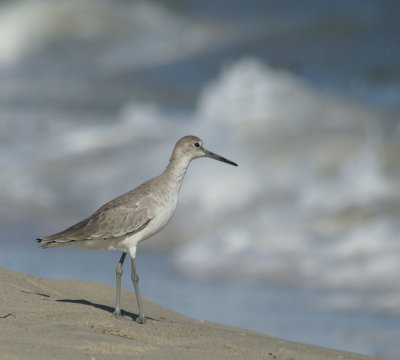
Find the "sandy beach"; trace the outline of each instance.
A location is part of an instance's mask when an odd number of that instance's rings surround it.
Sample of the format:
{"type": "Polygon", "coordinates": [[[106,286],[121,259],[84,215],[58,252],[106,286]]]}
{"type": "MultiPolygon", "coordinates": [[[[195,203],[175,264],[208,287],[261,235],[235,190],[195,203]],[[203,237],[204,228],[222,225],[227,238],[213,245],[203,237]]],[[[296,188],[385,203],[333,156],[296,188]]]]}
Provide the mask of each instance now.
{"type": "MultiPolygon", "coordinates": [[[[374,359],[371,357],[291,342],[270,337],[266,335],[249,331],[185,317],[145,299],[144,304],[146,314],[149,319],[148,324],[142,326],[132,319],[136,318],[137,311],[133,292],[123,290],[122,297],[123,319],[115,319],[112,314],[114,301],[114,287],[92,282],[44,279],[0,268],[0,346],[2,359],[110,359],[229,359],[300,360],[351,359],[355,360],[374,359]]],[[[307,331],[306,323],[303,331],[307,331]]]]}

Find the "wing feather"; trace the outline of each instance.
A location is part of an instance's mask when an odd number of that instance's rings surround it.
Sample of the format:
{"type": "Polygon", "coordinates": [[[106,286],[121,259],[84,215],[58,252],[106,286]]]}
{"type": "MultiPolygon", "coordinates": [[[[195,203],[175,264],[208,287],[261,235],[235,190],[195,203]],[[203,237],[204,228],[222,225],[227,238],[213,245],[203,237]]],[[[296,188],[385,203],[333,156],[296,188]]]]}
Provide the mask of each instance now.
{"type": "Polygon", "coordinates": [[[98,239],[109,239],[119,237],[137,232],[145,228],[155,216],[157,209],[157,204],[149,189],[150,182],[157,181],[157,177],[131,191],[122,195],[107,203],[100,208],[91,216],[72,226],[61,232],[39,239],[43,248],[54,246],[60,246],[64,243],[75,241],[80,241],[98,239]]]}
{"type": "Polygon", "coordinates": [[[99,239],[105,239],[114,238],[137,232],[143,229],[149,224],[153,217],[149,212],[146,207],[134,206],[129,206],[117,204],[114,206],[106,206],[106,204],[91,216],[72,226],[61,232],[40,239],[41,243],[56,242],[62,242],[77,241],[99,239]]]}

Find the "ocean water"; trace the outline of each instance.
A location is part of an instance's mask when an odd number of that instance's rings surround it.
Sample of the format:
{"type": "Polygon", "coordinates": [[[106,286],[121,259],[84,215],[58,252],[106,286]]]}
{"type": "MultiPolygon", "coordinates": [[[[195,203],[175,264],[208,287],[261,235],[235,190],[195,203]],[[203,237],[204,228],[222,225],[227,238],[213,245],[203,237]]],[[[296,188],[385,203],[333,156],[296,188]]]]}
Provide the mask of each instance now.
{"type": "MultiPolygon", "coordinates": [[[[113,284],[117,252],[88,252],[72,248],[40,250],[32,239],[61,230],[88,215],[105,202],[160,173],[167,164],[174,142],[186,133],[201,136],[207,148],[240,164],[237,169],[206,159],[195,160],[188,170],[174,218],[165,230],[139,248],[138,261],[144,296],[189,316],[220,322],[293,340],[396,359],[400,356],[400,243],[398,239],[400,207],[399,118],[400,81],[397,70],[400,54],[396,1],[338,1],[331,4],[315,0],[298,2],[255,1],[250,3],[189,1],[185,2],[69,1],[0,1],[0,266],[45,277],[91,280],[113,284]]],[[[127,274],[123,287],[131,288],[127,274]]]]}

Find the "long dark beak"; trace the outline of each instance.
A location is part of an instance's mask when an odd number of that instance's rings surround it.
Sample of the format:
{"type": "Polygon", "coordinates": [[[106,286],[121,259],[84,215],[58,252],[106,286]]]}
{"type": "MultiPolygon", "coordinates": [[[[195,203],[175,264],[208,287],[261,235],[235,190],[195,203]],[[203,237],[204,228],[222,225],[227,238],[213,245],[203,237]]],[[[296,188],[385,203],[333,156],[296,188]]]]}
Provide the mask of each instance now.
{"type": "Polygon", "coordinates": [[[204,149],[205,156],[219,161],[224,162],[231,165],[235,166],[239,166],[237,164],[221,156],[204,149]]]}

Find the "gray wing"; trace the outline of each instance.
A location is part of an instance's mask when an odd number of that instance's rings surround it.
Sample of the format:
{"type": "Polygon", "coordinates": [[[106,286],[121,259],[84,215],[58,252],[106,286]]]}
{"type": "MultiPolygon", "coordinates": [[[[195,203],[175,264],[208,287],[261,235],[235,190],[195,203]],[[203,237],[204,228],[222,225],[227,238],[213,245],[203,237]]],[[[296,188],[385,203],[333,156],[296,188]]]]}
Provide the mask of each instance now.
{"type": "Polygon", "coordinates": [[[114,238],[140,231],[149,224],[153,217],[149,212],[147,206],[141,206],[138,204],[128,204],[121,202],[118,198],[104,205],[91,216],[61,232],[43,238],[38,240],[42,243],[57,242],[65,242],[83,240],[99,239],[100,238],[105,239],[114,238]]]}

